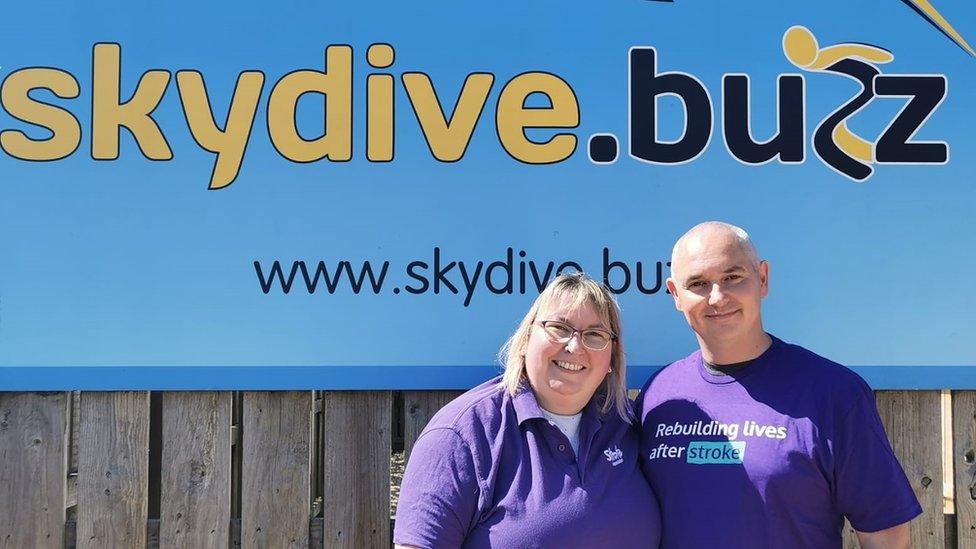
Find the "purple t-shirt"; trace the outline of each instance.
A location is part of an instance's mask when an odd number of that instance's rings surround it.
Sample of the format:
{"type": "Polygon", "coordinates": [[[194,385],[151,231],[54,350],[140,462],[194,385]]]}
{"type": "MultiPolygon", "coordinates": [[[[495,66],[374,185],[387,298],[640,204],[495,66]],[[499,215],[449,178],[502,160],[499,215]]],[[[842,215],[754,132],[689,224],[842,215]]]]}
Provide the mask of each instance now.
{"type": "Polygon", "coordinates": [[[647,382],[636,403],[642,426],[640,454],[642,468],[653,487],[662,507],[662,547],[841,547],[844,516],[858,531],[873,532],[907,522],[922,512],[920,506],[888,442],[869,386],[853,372],[800,347],[774,339],[770,348],[758,358],[730,375],[716,375],[705,369],[700,351],[665,368],[647,382]]]}
{"type": "Polygon", "coordinates": [[[638,434],[635,426],[621,420],[614,411],[602,415],[593,400],[584,410],[580,423],[578,460],[567,437],[544,417],[532,390],[523,390],[512,398],[496,378],[470,390],[437,412],[415,443],[404,475],[396,516],[394,540],[397,544],[426,548],[535,547],[658,547],[661,511],[637,464],[638,434]]]}

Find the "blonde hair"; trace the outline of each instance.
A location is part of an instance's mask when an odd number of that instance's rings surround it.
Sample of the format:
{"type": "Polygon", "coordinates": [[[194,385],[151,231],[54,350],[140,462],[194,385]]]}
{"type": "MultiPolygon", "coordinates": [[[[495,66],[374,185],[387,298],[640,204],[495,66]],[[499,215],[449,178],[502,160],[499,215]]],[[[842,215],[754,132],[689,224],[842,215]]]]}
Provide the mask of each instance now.
{"type": "Polygon", "coordinates": [[[525,353],[532,329],[539,312],[564,299],[570,299],[569,308],[574,311],[589,304],[616,338],[612,343],[610,371],[592,398],[597,398],[601,412],[606,413],[612,409],[626,422],[633,418],[627,394],[626,369],[619,305],[606,287],[583,273],[560,274],[541,292],[515,331],[502,347],[499,353],[499,360],[504,368],[501,384],[514,396],[527,381],[525,370],[525,353]]]}

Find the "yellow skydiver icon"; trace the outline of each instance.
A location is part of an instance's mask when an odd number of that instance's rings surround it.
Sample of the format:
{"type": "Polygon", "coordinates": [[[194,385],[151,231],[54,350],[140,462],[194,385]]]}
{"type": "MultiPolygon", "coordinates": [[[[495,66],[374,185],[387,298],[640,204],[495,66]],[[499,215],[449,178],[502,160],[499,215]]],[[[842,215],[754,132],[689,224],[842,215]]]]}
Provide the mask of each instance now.
{"type": "Polygon", "coordinates": [[[855,80],[860,86],[860,92],[824,118],[814,131],[813,146],[815,154],[832,169],[856,181],[865,181],[874,173],[873,164],[906,164],[929,163],[940,164],[948,161],[948,147],[946,143],[917,141],[912,138],[943,100],[947,91],[947,81],[944,75],[909,75],[883,74],[879,66],[894,61],[894,55],[885,48],[863,43],[842,43],[821,47],[813,33],[804,26],[792,26],[783,36],[783,50],[789,61],[804,71],[836,74],[855,80]],[[849,130],[847,121],[877,97],[908,97],[910,99],[874,142],[868,141],[849,130]]]}
{"type": "Polygon", "coordinates": [[[784,51],[792,63],[801,68],[811,71],[820,71],[845,58],[854,58],[871,63],[883,64],[893,61],[894,57],[891,52],[881,47],[860,43],[844,43],[820,48],[818,42],[812,32],[802,26],[794,26],[786,31],[783,41],[784,51]]]}
{"type": "Polygon", "coordinates": [[[872,82],[873,77],[881,72],[873,65],[889,63],[895,59],[891,52],[881,47],[860,43],[842,43],[821,48],[813,33],[803,26],[793,26],[784,34],[783,47],[787,58],[795,65],[804,70],[814,72],[835,72],[857,80],[863,85],[864,89],[853,101],[859,104],[858,108],[839,121],[831,130],[831,139],[842,151],[866,164],[874,163],[874,144],[853,133],[847,126],[847,118],[865,106],[874,96],[872,82]]]}

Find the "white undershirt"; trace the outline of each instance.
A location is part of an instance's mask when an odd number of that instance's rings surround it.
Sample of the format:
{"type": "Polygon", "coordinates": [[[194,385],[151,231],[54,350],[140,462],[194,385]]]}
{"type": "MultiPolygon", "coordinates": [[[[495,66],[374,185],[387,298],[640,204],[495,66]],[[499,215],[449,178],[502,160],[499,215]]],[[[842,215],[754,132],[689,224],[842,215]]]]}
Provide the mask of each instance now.
{"type": "Polygon", "coordinates": [[[573,449],[574,453],[578,454],[579,446],[579,427],[582,414],[581,412],[574,415],[561,415],[552,413],[544,409],[541,409],[544,416],[564,434],[568,438],[573,449]]]}

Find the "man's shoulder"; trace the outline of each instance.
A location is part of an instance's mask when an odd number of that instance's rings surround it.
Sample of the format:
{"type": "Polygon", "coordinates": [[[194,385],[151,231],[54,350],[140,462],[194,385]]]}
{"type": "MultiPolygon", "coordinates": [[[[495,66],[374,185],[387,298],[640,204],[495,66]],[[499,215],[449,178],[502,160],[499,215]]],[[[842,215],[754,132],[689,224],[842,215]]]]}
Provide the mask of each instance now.
{"type": "Polygon", "coordinates": [[[644,408],[647,401],[648,392],[653,391],[655,396],[659,398],[666,394],[670,394],[673,390],[685,386],[690,375],[697,375],[697,366],[701,359],[701,350],[696,350],[687,356],[668,364],[652,374],[644,383],[635,402],[635,412],[640,415],[645,412],[644,408]]]}
{"type": "Polygon", "coordinates": [[[680,359],[671,362],[652,374],[644,383],[642,390],[646,390],[653,384],[659,384],[675,381],[697,371],[697,366],[701,359],[701,351],[697,350],[680,359]]]}
{"type": "Polygon", "coordinates": [[[791,375],[799,378],[810,384],[811,389],[820,389],[834,393],[845,391],[870,391],[870,387],[856,372],[841,364],[816,353],[800,345],[777,340],[781,347],[781,351],[775,361],[782,363],[773,366],[783,368],[791,375]]]}

